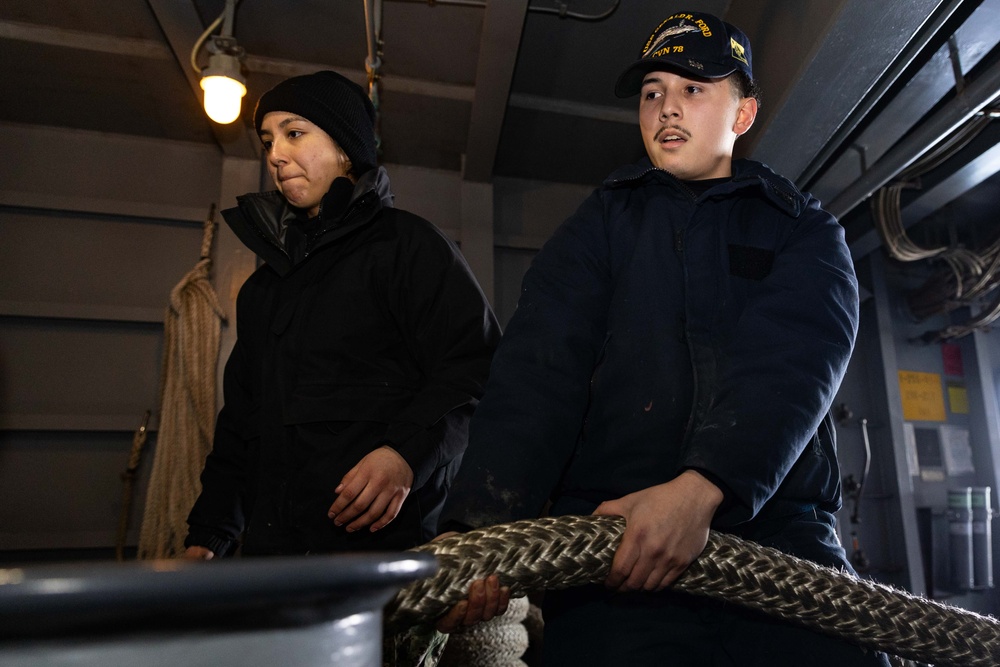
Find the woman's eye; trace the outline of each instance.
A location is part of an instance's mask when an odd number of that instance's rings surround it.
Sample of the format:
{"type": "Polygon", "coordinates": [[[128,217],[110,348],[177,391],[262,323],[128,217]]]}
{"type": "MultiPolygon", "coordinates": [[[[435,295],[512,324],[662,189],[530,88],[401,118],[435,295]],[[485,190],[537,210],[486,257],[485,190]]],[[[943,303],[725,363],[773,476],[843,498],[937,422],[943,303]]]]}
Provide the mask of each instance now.
{"type": "Polygon", "coordinates": [[[262,144],[263,148],[265,152],[269,152],[273,144],[273,142],[269,141],[263,141],[262,144]]]}
{"type": "Polygon", "coordinates": [[[290,130],[287,135],[288,137],[293,139],[298,137],[302,135],[302,132],[298,130],[290,130]]]}

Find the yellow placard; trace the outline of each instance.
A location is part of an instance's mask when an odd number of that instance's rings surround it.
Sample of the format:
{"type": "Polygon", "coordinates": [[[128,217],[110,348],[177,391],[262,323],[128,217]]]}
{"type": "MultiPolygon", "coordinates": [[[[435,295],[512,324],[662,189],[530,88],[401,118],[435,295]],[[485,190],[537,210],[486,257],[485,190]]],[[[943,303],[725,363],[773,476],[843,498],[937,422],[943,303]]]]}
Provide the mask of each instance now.
{"type": "Polygon", "coordinates": [[[940,374],[909,371],[898,371],[899,384],[901,394],[904,420],[911,421],[945,421],[946,419],[941,379],[940,374]]]}
{"type": "Polygon", "coordinates": [[[953,414],[969,414],[968,396],[966,387],[965,386],[948,383],[948,394],[950,410],[953,414]]]}

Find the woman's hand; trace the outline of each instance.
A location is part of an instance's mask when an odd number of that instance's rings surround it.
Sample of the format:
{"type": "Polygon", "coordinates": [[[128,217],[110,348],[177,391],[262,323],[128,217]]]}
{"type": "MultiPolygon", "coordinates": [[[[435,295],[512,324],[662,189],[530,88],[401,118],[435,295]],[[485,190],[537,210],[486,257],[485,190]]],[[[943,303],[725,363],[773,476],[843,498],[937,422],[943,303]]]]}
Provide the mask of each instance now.
{"type": "Polygon", "coordinates": [[[345,475],[335,490],[337,497],[327,513],[337,526],[345,526],[348,533],[367,527],[373,532],[389,524],[398,514],[411,489],[414,478],[411,468],[402,456],[389,446],[382,446],[362,458],[360,462],[345,475]]]}
{"type": "Polygon", "coordinates": [[[449,633],[487,621],[506,612],[510,601],[510,587],[501,586],[497,575],[491,575],[485,579],[473,581],[470,585],[467,599],[458,603],[437,621],[435,628],[441,633],[449,633]]]}

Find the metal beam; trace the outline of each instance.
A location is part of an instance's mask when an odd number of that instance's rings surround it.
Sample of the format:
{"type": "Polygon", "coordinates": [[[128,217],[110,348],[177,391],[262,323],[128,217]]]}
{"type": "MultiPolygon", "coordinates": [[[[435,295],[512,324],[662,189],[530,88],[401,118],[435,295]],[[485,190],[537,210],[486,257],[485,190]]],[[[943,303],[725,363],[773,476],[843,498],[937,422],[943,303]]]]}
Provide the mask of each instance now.
{"type": "MultiPolygon", "coordinates": [[[[1000,171],[1000,144],[995,144],[987,150],[903,208],[901,212],[903,227],[908,228],[950,203],[1000,171]]],[[[850,244],[851,255],[856,262],[880,246],[882,242],[875,229],[870,229],[850,244]]]]}
{"type": "Polygon", "coordinates": [[[508,99],[529,0],[504,0],[500,2],[489,2],[485,10],[483,28],[475,81],[476,85],[464,165],[464,178],[469,181],[486,182],[491,181],[503,121],[508,99]]]}
{"type": "Polygon", "coordinates": [[[885,263],[880,253],[871,255],[871,281],[876,309],[876,327],[874,333],[881,365],[870,364],[869,369],[873,387],[884,387],[876,400],[882,404],[875,407],[884,417],[892,447],[892,470],[887,471],[887,476],[895,473],[894,481],[886,480],[896,492],[895,498],[899,504],[893,503],[890,512],[899,515],[888,519],[888,534],[897,534],[894,547],[902,540],[905,552],[906,588],[915,595],[926,595],[923,554],[920,548],[919,527],[917,515],[917,499],[909,469],[901,394],[898,376],[900,365],[895,341],[898,335],[894,328],[892,315],[894,311],[892,297],[886,275],[885,263]]]}
{"type": "Polygon", "coordinates": [[[943,2],[913,36],[875,83],[865,94],[844,120],[833,136],[814,157],[797,180],[799,187],[809,187],[813,180],[834,154],[852,134],[880,101],[929,46],[964,3],[968,5],[970,0],[948,0],[943,2]]]}
{"type": "Polygon", "coordinates": [[[798,77],[794,87],[778,109],[772,114],[753,151],[752,157],[765,163],[797,183],[813,157],[818,154],[850,115],[857,104],[878,81],[928,18],[944,0],[847,0],[798,77]]]}
{"type": "Polygon", "coordinates": [[[161,42],[146,39],[107,35],[14,21],[0,20],[0,38],[39,44],[139,58],[162,60],[172,59],[172,52],[161,42]]]}
{"type": "Polygon", "coordinates": [[[985,107],[1000,93],[1000,63],[984,72],[967,86],[964,91],[949,102],[929,120],[917,128],[898,143],[856,181],[846,188],[825,208],[839,219],[908,167],[958,127],[985,107]]]}
{"type": "MultiPolygon", "coordinates": [[[[167,40],[177,62],[187,79],[200,107],[202,100],[202,92],[200,86],[200,78],[190,65],[190,52],[204,29],[192,0],[147,0],[147,1],[167,40]]],[[[254,133],[241,122],[223,125],[209,121],[214,136],[225,155],[230,157],[249,158],[259,158],[259,143],[254,133]]]]}
{"type": "MultiPolygon", "coordinates": [[[[472,102],[475,96],[475,88],[469,85],[445,83],[389,74],[380,74],[381,89],[389,91],[457,101],[472,102]]],[[[254,55],[248,55],[243,62],[248,72],[275,75],[287,78],[333,68],[330,64],[313,63],[265,57],[254,55]]],[[[364,70],[336,67],[337,72],[362,86],[367,87],[367,74],[364,70]]]]}
{"type": "Polygon", "coordinates": [[[509,98],[509,106],[514,107],[604,121],[621,123],[635,127],[638,121],[638,114],[636,109],[628,109],[590,104],[569,100],[556,99],[534,95],[518,93],[512,93],[509,98]]]}
{"type": "MultiPolygon", "coordinates": [[[[12,21],[0,20],[0,38],[136,58],[163,60],[175,59],[175,53],[166,45],[156,40],[120,37],[12,21]]],[[[551,113],[632,125],[636,124],[636,112],[632,110],[512,92],[509,97],[509,106],[551,113]]],[[[464,102],[474,102],[476,89],[473,85],[447,83],[390,74],[381,74],[382,90],[464,102]]],[[[330,64],[281,59],[252,54],[248,54],[243,62],[247,72],[273,75],[287,78],[331,68],[330,64]]],[[[364,70],[337,68],[339,73],[361,85],[367,85],[367,75],[364,70]]],[[[190,71],[190,67],[185,67],[185,75],[190,71]]],[[[200,99],[200,87],[196,91],[200,99]]]]}

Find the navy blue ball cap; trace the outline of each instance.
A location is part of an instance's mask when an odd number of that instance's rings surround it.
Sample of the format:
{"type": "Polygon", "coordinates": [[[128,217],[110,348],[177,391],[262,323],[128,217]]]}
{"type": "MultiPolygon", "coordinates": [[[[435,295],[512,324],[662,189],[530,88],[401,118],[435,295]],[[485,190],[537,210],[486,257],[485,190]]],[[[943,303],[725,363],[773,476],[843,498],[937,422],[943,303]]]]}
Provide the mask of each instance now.
{"type": "Polygon", "coordinates": [[[644,76],[651,71],[675,69],[706,78],[722,78],[740,70],[753,80],[752,69],[751,46],[748,38],[741,30],[711,14],[695,12],[680,12],[672,15],[660,23],[646,42],[639,59],[630,65],[620,76],[615,87],[616,96],[624,98],[637,94],[641,89],[644,76]]]}

